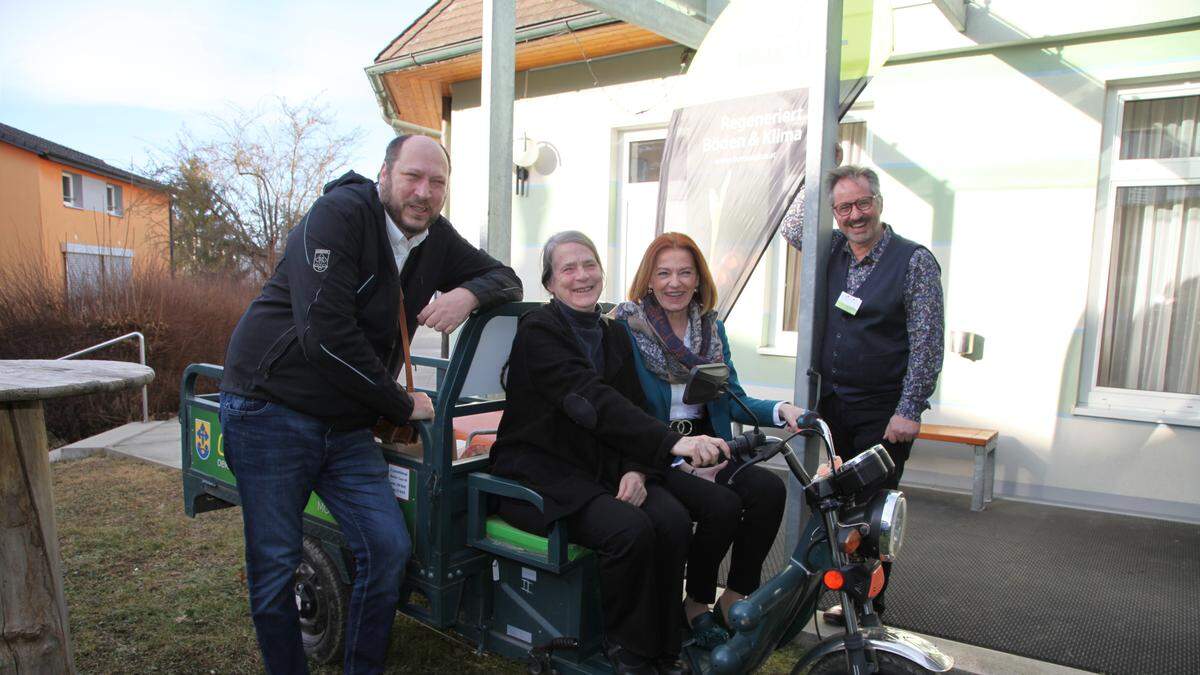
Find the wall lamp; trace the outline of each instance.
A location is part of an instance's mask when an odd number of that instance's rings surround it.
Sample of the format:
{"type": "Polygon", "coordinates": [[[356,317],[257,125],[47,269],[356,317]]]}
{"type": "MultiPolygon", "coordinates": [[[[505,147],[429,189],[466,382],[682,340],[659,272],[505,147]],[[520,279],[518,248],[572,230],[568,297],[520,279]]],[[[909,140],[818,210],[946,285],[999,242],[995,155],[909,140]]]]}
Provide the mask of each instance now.
{"type": "Polygon", "coordinates": [[[537,161],[539,154],[538,142],[528,137],[527,133],[522,133],[521,137],[514,140],[513,159],[515,167],[516,179],[515,194],[519,196],[528,196],[529,168],[537,161]]]}

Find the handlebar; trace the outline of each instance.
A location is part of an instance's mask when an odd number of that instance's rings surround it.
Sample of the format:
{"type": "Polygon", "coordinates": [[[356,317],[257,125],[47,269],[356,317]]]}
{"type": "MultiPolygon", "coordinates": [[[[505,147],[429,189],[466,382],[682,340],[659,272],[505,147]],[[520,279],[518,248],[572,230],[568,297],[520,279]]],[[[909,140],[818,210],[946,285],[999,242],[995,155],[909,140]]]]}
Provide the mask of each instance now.
{"type": "Polygon", "coordinates": [[[730,458],[739,461],[745,461],[751,458],[756,451],[757,447],[766,443],[766,437],[761,430],[756,428],[737,435],[732,438],[727,444],[730,451],[730,458]]]}
{"type": "MultiPolygon", "coordinates": [[[[828,453],[832,456],[828,428],[816,412],[806,409],[797,420],[798,431],[783,440],[769,439],[758,427],[734,436],[727,444],[730,451],[730,459],[743,464],[729,477],[728,482],[733,482],[739,472],[747,466],[764,461],[780,453],[787,447],[788,440],[806,431],[816,431],[822,434],[826,444],[828,453]]],[[[808,482],[807,475],[801,467],[797,476],[804,485],[808,482]]],[[[786,457],[790,467],[794,459],[789,451],[786,457]]]]}

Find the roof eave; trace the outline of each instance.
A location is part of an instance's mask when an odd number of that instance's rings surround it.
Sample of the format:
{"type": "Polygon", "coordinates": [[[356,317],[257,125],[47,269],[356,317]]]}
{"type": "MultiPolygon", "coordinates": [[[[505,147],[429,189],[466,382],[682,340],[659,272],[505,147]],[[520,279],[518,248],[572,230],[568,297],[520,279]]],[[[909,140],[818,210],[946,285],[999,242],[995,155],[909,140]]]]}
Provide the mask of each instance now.
{"type": "MultiPolygon", "coordinates": [[[[419,66],[441,62],[482,51],[482,35],[472,39],[421,51],[398,55],[386,61],[376,63],[364,69],[368,76],[375,76],[419,66]]],[[[563,33],[565,31],[576,31],[620,22],[620,20],[598,12],[589,12],[521,28],[516,31],[516,42],[520,43],[563,33]]]]}

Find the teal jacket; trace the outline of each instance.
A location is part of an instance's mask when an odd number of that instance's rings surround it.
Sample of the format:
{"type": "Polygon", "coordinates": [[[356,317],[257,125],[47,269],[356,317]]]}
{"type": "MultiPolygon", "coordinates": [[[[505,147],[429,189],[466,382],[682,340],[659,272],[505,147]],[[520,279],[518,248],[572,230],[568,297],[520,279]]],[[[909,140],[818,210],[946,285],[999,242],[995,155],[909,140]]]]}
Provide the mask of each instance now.
{"type": "MultiPolygon", "coordinates": [[[[634,344],[633,354],[637,375],[646,397],[647,412],[663,421],[669,421],[671,402],[671,389],[668,383],[648,370],[631,330],[625,321],[621,321],[634,344]]],[[[717,330],[722,343],[724,363],[731,369],[727,388],[745,403],[758,419],[758,423],[767,426],[774,426],[774,409],[778,401],[758,399],[747,396],[740,384],[731,358],[728,339],[722,321],[717,321],[717,330]]],[[[731,422],[735,421],[744,424],[756,424],[727,392],[719,398],[707,403],[706,408],[714,430],[721,437],[727,440],[732,438],[731,422]]]]}

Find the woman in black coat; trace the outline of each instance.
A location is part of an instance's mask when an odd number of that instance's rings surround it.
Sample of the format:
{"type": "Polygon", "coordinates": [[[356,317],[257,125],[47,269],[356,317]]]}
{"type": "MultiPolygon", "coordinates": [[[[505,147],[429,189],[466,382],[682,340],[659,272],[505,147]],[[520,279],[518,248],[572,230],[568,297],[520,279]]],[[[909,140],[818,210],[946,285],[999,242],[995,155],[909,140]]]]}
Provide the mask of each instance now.
{"type": "Polygon", "coordinates": [[[645,674],[687,672],[681,659],[681,587],[691,530],[690,513],[659,483],[675,456],[688,458],[697,466],[711,465],[729,451],[723,440],[707,436],[682,437],[643,410],[644,395],[634,368],[631,342],[624,328],[601,316],[596,304],[603,288],[603,273],[594,244],[580,232],[562,232],[551,237],[543,251],[543,284],[554,299],[521,317],[508,364],[506,408],[491,455],[491,473],[522,482],[544,497],[545,513],[521,502],[502,500],[498,514],[516,527],[543,534],[554,521],[565,517],[570,540],[592,549],[599,557],[607,652],[616,672],[645,674]]]}

